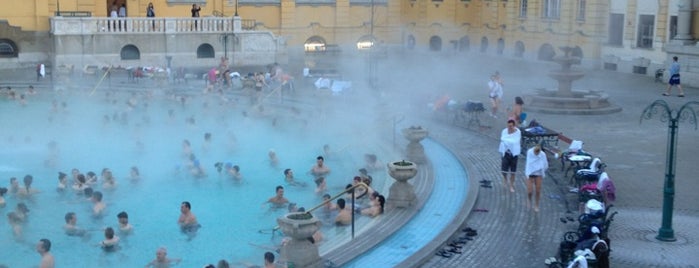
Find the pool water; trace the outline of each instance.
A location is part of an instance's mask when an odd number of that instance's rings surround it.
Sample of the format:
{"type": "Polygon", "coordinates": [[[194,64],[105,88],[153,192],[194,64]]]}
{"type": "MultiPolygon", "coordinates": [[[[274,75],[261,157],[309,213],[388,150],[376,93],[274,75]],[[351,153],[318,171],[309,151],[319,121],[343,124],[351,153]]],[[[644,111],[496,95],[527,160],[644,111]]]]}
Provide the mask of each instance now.
{"type": "MultiPolygon", "coordinates": [[[[0,222],[0,264],[10,267],[23,267],[37,265],[40,257],[35,251],[36,242],[41,238],[50,238],[58,267],[141,267],[152,260],[158,247],[167,246],[169,258],[182,258],[181,267],[199,267],[225,259],[231,262],[262,264],[262,254],[279,244],[282,234],[271,231],[276,225],[276,218],[285,213],[287,209],[272,209],[262,203],[274,195],[276,186],[285,185],[285,195],[290,201],[308,209],[321,202],[308,171],[318,155],[325,155],[327,164],[333,171],[327,178],[330,195],[339,192],[364,164],[364,153],[376,153],[382,161],[394,156],[370,135],[356,132],[363,128],[366,119],[358,115],[340,120],[319,118],[316,110],[293,109],[283,105],[252,111],[243,97],[240,102],[224,101],[219,96],[189,97],[183,107],[178,98],[156,93],[151,100],[140,94],[132,98],[137,102],[132,109],[126,105],[131,93],[122,92],[106,96],[102,91],[92,95],[87,92],[55,95],[49,91],[30,97],[26,106],[3,98],[0,102],[0,186],[9,188],[9,177],[17,177],[21,185],[23,176],[30,174],[34,177],[33,188],[41,191],[29,198],[22,198],[9,193],[5,195],[7,206],[0,209],[4,217],[0,222]],[[70,189],[64,192],[56,191],[58,172],[69,173],[74,167],[85,173],[92,171],[99,175],[103,168],[111,169],[117,181],[116,190],[101,189],[101,180],[92,188],[103,193],[107,208],[103,218],[93,218],[91,214],[92,204],[70,189]],[[125,210],[135,230],[130,235],[116,234],[121,237],[120,249],[106,254],[98,245],[104,238],[102,229],[109,227],[118,228],[116,214],[125,210]],[[177,224],[181,201],[189,201],[202,227],[193,238],[181,233],[177,224]],[[25,202],[30,210],[28,220],[23,226],[23,239],[14,239],[6,215],[20,202],[25,202]],[[189,139],[194,153],[208,174],[206,178],[195,178],[188,173],[182,154],[182,142],[189,139]],[[68,211],[77,212],[78,227],[90,230],[85,238],[67,236],[63,230],[64,216],[68,211]],[[240,183],[218,174],[213,165],[217,162],[230,162],[241,167],[244,182],[240,183]],[[297,180],[307,183],[307,187],[286,186],[283,181],[284,168],[293,168],[297,180]],[[272,148],[280,159],[277,167],[270,165],[267,154],[272,148]],[[141,179],[133,181],[128,178],[131,166],[139,167],[141,179]],[[48,145],[52,140],[58,145],[53,159],[48,145]],[[203,143],[206,132],[213,134],[210,144],[203,143]],[[342,125],[327,127],[329,121],[341,121],[342,125]],[[330,145],[330,154],[325,154],[322,148],[324,144],[330,145]],[[194,124],[185,122],[193,116],[194,124]],[[58,109],[51,108],[55,99],[58,109]]],[[[328,241],[347,240],[349,232],[326,225],[322,229],[328,241]]],[[[387,174],[378,171],[371,174],[378,189],[385,189],[387,174]]]]}

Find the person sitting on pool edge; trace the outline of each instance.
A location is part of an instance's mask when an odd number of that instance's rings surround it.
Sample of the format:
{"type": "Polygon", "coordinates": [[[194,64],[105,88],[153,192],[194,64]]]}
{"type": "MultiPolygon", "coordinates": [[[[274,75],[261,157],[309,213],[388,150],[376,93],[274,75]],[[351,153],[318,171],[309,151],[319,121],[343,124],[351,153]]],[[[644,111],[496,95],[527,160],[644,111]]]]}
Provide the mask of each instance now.
{"type": "Polygon", "coordinates": [[[345,226],[350,224],[352,220],[352,214],[351,210],[345,208],[346,203],[344,199],[340,198],[341,199],[337,199],[337,205],[339,209],[339,212],[335,219],[335,224],[339,226],[345,226]]]}
{"type": "Polygon", "coordinates": [[[193,233],[197,231],[200,227],[197,220],[196,216],[191,212],[191,204],[187,201],[181,202],[181,214],[178,220],[178,223],[182,232],[185,233],[193,233]]]}
{"type": "Polygon", "coordinates": [[[385,198],[384,196],[377,193],[378,192],[373,192],[370,196],[370,206],[361,210],[361,215],[366,215],[371,217],[375,217],[379,215],[384,213],[385,198]]]}
{"type": "Polygon", "coordinates": [[[270,203],[272,207],[273,208],[282,208],[286,204],[290,202],[284,196],[284,187],[280,185],[275,188],[276,194],[263,203],[263,207],[265,203],[270,203]]]}

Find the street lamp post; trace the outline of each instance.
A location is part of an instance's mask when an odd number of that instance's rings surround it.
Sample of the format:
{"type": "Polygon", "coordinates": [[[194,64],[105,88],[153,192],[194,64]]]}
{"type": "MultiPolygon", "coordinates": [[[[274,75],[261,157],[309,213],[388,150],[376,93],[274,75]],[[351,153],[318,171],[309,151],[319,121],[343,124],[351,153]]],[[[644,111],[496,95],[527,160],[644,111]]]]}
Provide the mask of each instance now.
{"type": "Polygon", "coordinates": [[[662,122],[668,121],[669,125],[665,175],[665,180],[663,190],[663,204],[662,225],[658,232],[656,239],[669,242],[676,241],[672,224],[675,188],[675,175],[676,157],[677,135],[678,125],[679,121],[690,120],[697,130],[697,114],[693,106],[699,106],[699,102],[695,101],[691,101],[684,104],[677,110],[672,110],[664,100],[656,100],[643,110],[640,121],[652,119],[651,118],[658,113],[662,122]]]}

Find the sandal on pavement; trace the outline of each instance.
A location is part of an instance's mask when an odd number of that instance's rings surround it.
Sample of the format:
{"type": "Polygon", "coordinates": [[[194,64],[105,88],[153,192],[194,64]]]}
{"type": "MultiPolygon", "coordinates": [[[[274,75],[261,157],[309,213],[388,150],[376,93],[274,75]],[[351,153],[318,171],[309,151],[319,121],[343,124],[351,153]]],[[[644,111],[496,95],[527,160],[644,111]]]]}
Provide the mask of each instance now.
{"type": "Polygon", "coordinates": [[[464,232],[471,232],[471,231],[475,232],[476,230],[469,227],[467,227],[461,230],[464,232]]]}
{"type": "Polygon", "coordinates": [[[670,94],[666,93],[662,93],[663,96],[670,96],[670,94]]]}
{"type": "Polygon", "coordinates": [[[680,94],[680,95],[677,96],[679,97],[685,97],[684,94],[680,94]]]}
{"type": "Polygon", "coordinates": [[[439,250],[436,254],[436,255],[446,258],[450,258],[454,255],[453,254],[448,252],[443,249],[439,250]]]}
{"type": "Polygon", "coordinates": [[[459,254],[462,254],[463,252],[456,248],[449,248],[448,247],[447,252],[459,254]]]}

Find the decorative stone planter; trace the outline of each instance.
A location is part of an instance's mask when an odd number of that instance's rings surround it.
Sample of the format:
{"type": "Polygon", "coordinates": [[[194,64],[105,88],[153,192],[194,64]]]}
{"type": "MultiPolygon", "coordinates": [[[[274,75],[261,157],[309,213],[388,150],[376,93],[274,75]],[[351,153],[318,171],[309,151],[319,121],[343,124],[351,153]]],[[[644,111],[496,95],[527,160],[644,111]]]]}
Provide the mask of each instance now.
{"type": "Polygon", "coordinates": [[[291,237],[291,240],[283,246],[280,251],[280,259],[284,260],[288,263],[293,263],[294,267],[322,267],[322,263],[317,246],[308,240],[315,232],[319,230],[322,224],[319,219],[309,213],[301,212],[289,213],[277,218],[277,222],[282,232],[287,236],[291,237]]]}
{"type": "Polygon", "coordinates": [[[417,200],[413,185],[407,182],[417,174],[417,164],[409,161],[402,160],[400,161],[389,162],[387,165],[389,175],[396,180],[391,186],[389,190],[389,196],[387,202],[392,206],[400,208],[404,208],[413,206],[417,200]]]}
{"type": "Polygon", "coordinates": [[[420,141],[427,137],[429,133],[428,131],[420,126],[412,126],[401,131],[403,135],[409,142],[406,148],[406,155],[407,159],[416,163],[424,163],[427,161],[426,157],[424,153],[424,147],[420,143],[420,141]]]}

